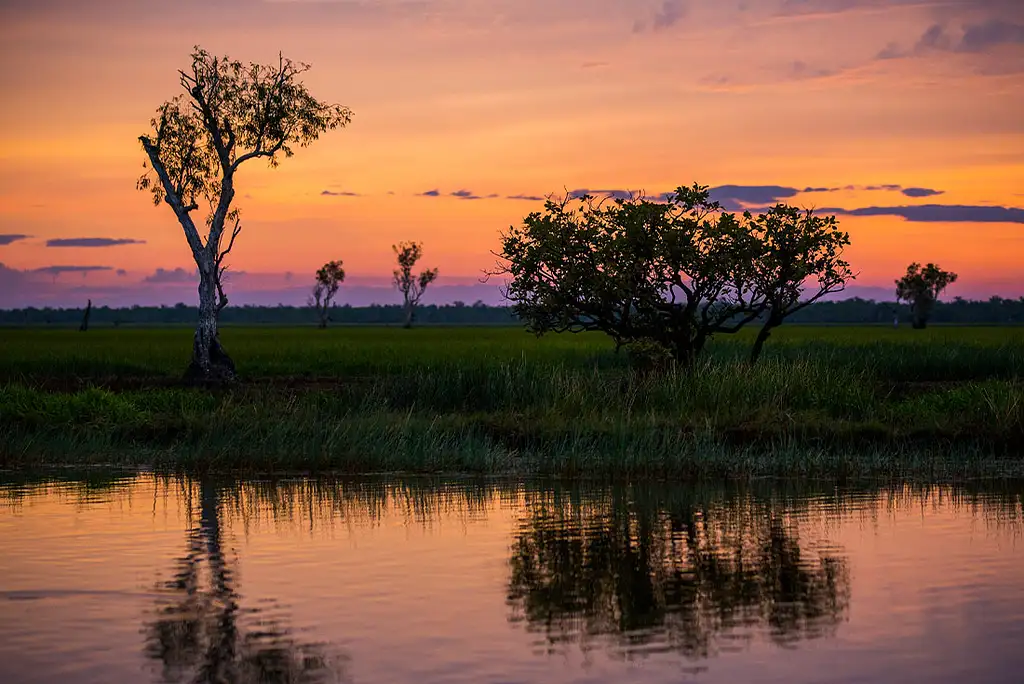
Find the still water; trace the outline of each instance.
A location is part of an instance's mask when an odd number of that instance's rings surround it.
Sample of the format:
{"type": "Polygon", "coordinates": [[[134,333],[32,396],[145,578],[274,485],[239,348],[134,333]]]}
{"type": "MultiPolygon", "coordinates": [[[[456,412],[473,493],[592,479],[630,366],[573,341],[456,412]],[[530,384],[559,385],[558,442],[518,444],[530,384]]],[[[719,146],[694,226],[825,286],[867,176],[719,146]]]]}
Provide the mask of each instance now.
{"type": "Polygon", "coordinates": [[[0,480],[0,682],[356,682],[361,683],[674,682],[1024,682],[1024,486],[836,488],[772,484],[697,488],[677,485],[612,486],[425,480],[356,480],[220,481],[92,473],[86,479],[0,480]]]}

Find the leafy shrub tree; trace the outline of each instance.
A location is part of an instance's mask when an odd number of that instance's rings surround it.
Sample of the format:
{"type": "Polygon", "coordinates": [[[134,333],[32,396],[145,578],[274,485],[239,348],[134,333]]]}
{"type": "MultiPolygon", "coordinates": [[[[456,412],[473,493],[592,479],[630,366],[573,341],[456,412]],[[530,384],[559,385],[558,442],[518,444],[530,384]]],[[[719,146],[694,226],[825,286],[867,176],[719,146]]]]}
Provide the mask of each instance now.
{"type": "Polygon", "coordinates": [[[319,328],[326,329],[330,319],[329,312],[331,303],[346,275],[341,260],[335,260],[327,263],[316,272],[314,285],[310,299],[310,304],[318,314],[319,328]]]}
{"type": "Polygon", "coordinates": [[[744,217],[754,251],[751,274],[756,306],[763,307],[763,324],[755,340],[750,361],[755,364],[773,328],[780,326],[786,317],[812,304],[828,294],[842,291],[855,276],[842,256],[844,247],[850,244],[848,233],[840,231],[835,216],[815,216],[811,210],[803,211],[790,206],[780,204],[755,217],[746,211],[744,217]]]}
{"type": "Polygon", "coordinates": [[[404,242],[392,246],[397,258],[398,267],[393,273],[393,282],[403,296],[404,328],[410,328],[413,322],[415,310],[428,285],[438,277],[438,268],[424,270],[417,276],[412,273],[413,268],[422,256],[422,244],[415,242],[404,242]]]}
{"type": "Polygon", "coordinates": [[[754,359],[772,329],[788,315],[811,302],[802,299],[806,281],[816,279],[814,300],[840,287],[851,274],[839,256],[849,237],[837,230],[834,218],[825,219],[781,205],[756,218],[746,212],[740,219],[709,199],[707,186],[680,187],[662,202],[640,197],[600,202],[589,196],[546,201],[544,211],[532,213],[502,236],[499,269],[490,275],[511,276],[505,293],[517,315],[534,333],[600,331],[612,337],[618,346],[642,341],[663,346],[678,363],[690,364],[714,334],[733,333],[762,316],[768,316],[754,359]]]}
{"type": "Polygon", "coordinates": [[[929,263],[923,268],[920,263],[914,262],[908,266],[906,274],[903,278],[895,281],[897,300],[909,303],[912,315],[912,326],[916,329],[925,329],[928,319],[941,292],[958,279],[958,275],[953,272],[943,270],[935,264],[929,263]]]}
{"type": "Polygon", "coordinates": [[[198,47],[193,51],[191,70],[178,72],[184,93],[161,105],[152,121],[153,131],[139,138],[148,159],[147,171],[138,182],[138,188],[152,193],[155,205],[165,201],[172,209],[183,230],[199,272],[199,319],[194,339],[193,357],[186,376],[196,381],[223,381],[235,378],[234,364],[219,342],[218,317],[227,302],[223,289],[224,260],[241,230],[239,211],[231,206],[235,196],[235,176],[242,163],[262,158],[275,167],[282,157],[291,157],[295,146],[309,146],[322,132],[347,125],[351,119],[350,109],[316,100],[298,79],[310,67],[281,57],[277,65],[248,64],[211,55],[198,47]],[[194,214],[202,204],[207,211],[205,240],[200,234],[194,214]],[[227,223],[232,226],[226,247],[221,246],[227,223]]]}

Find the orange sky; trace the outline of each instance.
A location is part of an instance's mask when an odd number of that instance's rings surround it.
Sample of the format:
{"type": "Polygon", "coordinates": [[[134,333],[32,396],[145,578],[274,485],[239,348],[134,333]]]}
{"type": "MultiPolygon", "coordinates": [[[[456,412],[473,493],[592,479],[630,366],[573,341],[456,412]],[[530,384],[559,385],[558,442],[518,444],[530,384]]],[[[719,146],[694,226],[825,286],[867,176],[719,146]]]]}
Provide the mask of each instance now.
{"type": "MultiPolygon", "coordinates": [[[[498,234],[540,204],[508,196],[537,196],[579,188],[645,190],[653,195],[683,184],[847,188],[830,193],[797,193],[783,201],[825,208],[899,207],[929,204],[989,207],[1024,208],[1024,4],[1017,0],[744,0],[421,0],[212,0],[169,3],[120,0],[6,0],[0,3],[0,38],[7,68],[0,71],[0,264],[0,287],[27,290],[32,270],[54,265],[107,266],[110,270],[59,276],[89,285],[136,287],[158,269],[195,268],[173,213],[134,189],[144,156],[137,140],[157,105],[178,93],[176,69],[185,67],[193,44],[246,61],[271,61],[278,53],[314,64],[305,80],[315,96],[352,107],[355,120],[271,171],[252,161],[238,182],[245,232],[232,254],[232,267],[259,280],[302,284],[328,258],[342,258],[350,275],[386,284],[391,268],[391,243],[408,238],[425,242],[425,264],[441,267],[441,284],[473,283],[492,262],[498,234]],[[46,239],[83,237],[132,238],[146,243],[106,247],[46,247],[46,239]],[[905,187],[943,191],[931,196],[907,196],[905,187]],[[464,189],[483,199],[465,201],[449,194],[464,189]],[[901,186],[891,190],[866,190],[882,183],[901,186]],[[416,196],[437,188],[440,197],[416,196]]],[[[849,254],[862,286],[888,288],[909,261],[936,261],[962,275],[951,295],[1024,295],[1024,210],[997,221],[908,221],[894,215],[839,217],[853,239],[849,254]]]]}

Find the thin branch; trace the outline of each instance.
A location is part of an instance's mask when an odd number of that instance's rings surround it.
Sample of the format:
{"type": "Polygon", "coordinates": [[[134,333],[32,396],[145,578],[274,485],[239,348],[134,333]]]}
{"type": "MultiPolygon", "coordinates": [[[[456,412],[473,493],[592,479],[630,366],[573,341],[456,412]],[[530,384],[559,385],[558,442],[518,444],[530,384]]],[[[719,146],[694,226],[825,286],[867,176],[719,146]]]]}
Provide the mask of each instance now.
{"type": "Polygon", "coordinates": [[[194,202],[186,206],[173,185],[159,154],[159,148],[146,136],[140,136],[139,139],[148,155],[153,168],[164,187],[165,200],[174,210],[185,233],[186,238],[194,255],[198,254],[202,251],[203,247],[199,234],[189,213],[198,208],[194,202]]]}

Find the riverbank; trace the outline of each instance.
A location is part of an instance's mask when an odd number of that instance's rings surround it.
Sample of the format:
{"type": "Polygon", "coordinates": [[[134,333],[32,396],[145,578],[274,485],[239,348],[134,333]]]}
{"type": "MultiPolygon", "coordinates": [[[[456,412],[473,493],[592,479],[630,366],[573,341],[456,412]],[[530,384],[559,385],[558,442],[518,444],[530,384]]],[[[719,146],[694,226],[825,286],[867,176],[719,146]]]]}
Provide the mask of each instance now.
{"type": "Polygon", "coordinates": [[[457,472],[502,475],[705,478],[802,477],[1018,477],[1024,475],[1024,330],[1012,328],[938,328],[925,330],[793,327],[774,334],[762,362],[752,368],[744,362],[750,336],[719,339],[696,370],[647,375],[632,370],[627,354],[615,354],[604,337],[564,335],[538,339],[516,329],[225,329],[223,338],[243,377],[236,387],[215,392],[183,387],[176,381],[190,348],[188,330],[11,331],[0,340],[0,464],[5,467],[99,463],[203,471],[457,472]]]}

